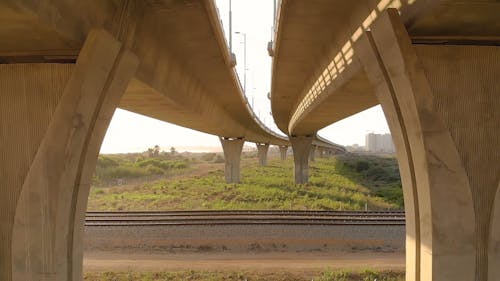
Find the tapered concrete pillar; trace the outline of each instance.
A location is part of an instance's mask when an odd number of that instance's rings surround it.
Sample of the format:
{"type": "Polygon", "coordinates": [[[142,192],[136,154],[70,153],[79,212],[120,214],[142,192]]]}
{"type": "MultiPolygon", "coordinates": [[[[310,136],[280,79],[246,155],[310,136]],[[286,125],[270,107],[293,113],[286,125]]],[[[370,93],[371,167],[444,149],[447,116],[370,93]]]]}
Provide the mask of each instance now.
{"type": "Polygon", "coordinates": [[[326,149],[322,147],[318,147],[318,150],[319,158],[325,158],[326,154],[326,149]]]}
{"type": "Polygon", "coordinates": [[[258,152],[259,164],[261,166],[266,166],[267,164],[267,156],[269,148],[269,144],[266,144],[256,143],[257,148],[258,152]]]}
{"type": "Polygon", "coordinates": [[[406,250],[407,256],[406,277],[408,281],[458,281],[499,280],[500,254],[499,208],[500,142],[499,126],[500,120],[500,87],[498,81],[500,74],[500,46],[460,45],[413,45],[395,9],[380,14],[371,27],[371,31],[362,36],[354,46],[354,50],[360,60],[381,104],[395,142],[403,186],[406,214],[406,250]]]}
{"type": "Polygon", "coordinates": [[[223,149],[225,160],[225,179],[227,183],[240,183],[240,167],[241,155],[244,142],[244,138],[234,138],[220,137],[220,139],[223,149]]]}
{"type": "Polygon", "coordinates": [[[300,184],[307,183],[309,176],[309,163],[310,152],[312,145],[313,136],[293,136],[289,137],[292,147],[294,160],[295,178],[295,183],[300,184]]]}
{"type": "Polygon", "coordinates": [[[282,160],[286,160],[288,148],[288,146],[279,146],[280,154],[280,159],[282,160]]]}
{"type": "Polygon", "coordinates": [[[88,194],[92,176],[101,143],[114,111],[137,68],[137,58],[105,31],[96,30],[89,33],[75,64],[0,64],[0,160],[0,281],[38,280],[51,281],[82,280],[83,243],[83,227],[88,194]]]}
{"type": "Polygon", "coordinates": [[[311,145],[309,156],[309,161],[315,161],[316,153],[316,147],[315,145],[311,145]]]}

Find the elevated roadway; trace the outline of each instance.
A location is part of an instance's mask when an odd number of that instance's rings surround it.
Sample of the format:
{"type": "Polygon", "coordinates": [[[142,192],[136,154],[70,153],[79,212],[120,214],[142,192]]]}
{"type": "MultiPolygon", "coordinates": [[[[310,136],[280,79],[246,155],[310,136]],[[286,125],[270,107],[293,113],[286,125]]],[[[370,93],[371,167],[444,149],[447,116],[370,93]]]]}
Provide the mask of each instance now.
{"type": "MultiPolygon", "coordinates": [[[[212,0],[191,1],[132,1],[111,4],[107,1],[90,1],[76,5],[69,5],[63,1],[48,2],[24,1],[4,1],[0,3],[0,13],[3,19],[0,34],[3,39],[0,43],[0,61],[7,63],[74,63],[90,29],[104,29],[124,44],[124,46],[136,55],[139,63],[136,73],[128,84],[119,104],[120,108],[203,132],[220,136],[229,162],[227,178],[229,182],[239,182],[239,154],[244,140],[267,146],[271,144],[284,147],[290,145],[287,138],[277,134],[265,126],[253,112],[243,92],[234,67],[235,59],[229,52],[217,10],[212,0]],[[232,145],[236,149],[225,149],[232,145]]],[[[334,149],[338,146],[316,139],[316,146],[334,149]]],[[[261,164],[265,165],[267,150],[260,149],[261,164]]]]}
{"type": "MultiPolygon", "coordinates": [[[[256,118],[245,99],[234,68],[235,62],[227,47],[214,3],[208,0],[121,1],[3,0],[0,4],[0,265],[0,281],[51,280],[82,280],[82,241],[84,216],[91,180],[100,146],[115,109],[119,107],[148,116],[219,136],[226,156],[226,181],[239,182],[239,159],[244,140],[258,143],[263,165],[269,143],[284,148],[290,141],[268,129],[256,118]]],[[[316,139],[319,145],[333,148],[337,147],[316,139]]]]}
{"type": "Polygon", "coordinates": [[[280,5],[276,23],[276,32],[270,52],[273,57],[271,104],[274,118],[279,128],[290,137],[304,139],[326,126],[377,104],[381,104],[395,143],[402,178],[407,220],[406,280],[497,280],[500,275],[499,225],[500,213],[500,156],[499,125],[500,91],[497,80],[500,75],[500,2],[467,0],[461,1],[442,0],[372,1],[282,0],[280,5]]]}
{"type": "Polygon", "coordinates": [[[0,14],[2,18],[0,33],[3,39],[0,43],[0,58],[5,63],[25,63],[29,62],[48,63],[71,63],[75,61],[90,30],[102,28],[118,39],[137,56],[140,63],[120,102],[119,107],[127,110],[210,134],[227,137],[242,137],[251,142],[268,143],[279,145],[288,144],[287,139],[274,133],[259,122],[249,107],[242,90],[234,66],[235,62],[228,49],[213,1],[199,1],[133,1],[114,3],[107,1],[86,1],[76,5],[69,4],[64,1],[1,1],[0,6],[0,14]]]}

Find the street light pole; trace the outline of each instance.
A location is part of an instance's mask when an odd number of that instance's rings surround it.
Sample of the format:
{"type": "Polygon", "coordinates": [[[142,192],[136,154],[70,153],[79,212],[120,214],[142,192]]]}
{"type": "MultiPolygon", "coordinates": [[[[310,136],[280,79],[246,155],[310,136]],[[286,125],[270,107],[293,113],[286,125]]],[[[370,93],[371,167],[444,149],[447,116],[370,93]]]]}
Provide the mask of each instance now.
{"type": "Polygon", "coordinates": [[[229,0],[229,42],[230,52],[232,55],[232,0],[229,0]]]}
{"type": "Polygon", "coordinates": [[[277,9],[276,4],[276,0],[274,0],[273,9],[273,26],[275,26],[276,20],[276,7],[277,9]]]}
{"type": "Polygon", "coordinates": [[[243,88],[245,95],[246,93],[246,82],[247,64],[247,48],[246,33],[236,32],[234,33],[237,34],[243,35],[244,39],[244,84],[243,88]]]}

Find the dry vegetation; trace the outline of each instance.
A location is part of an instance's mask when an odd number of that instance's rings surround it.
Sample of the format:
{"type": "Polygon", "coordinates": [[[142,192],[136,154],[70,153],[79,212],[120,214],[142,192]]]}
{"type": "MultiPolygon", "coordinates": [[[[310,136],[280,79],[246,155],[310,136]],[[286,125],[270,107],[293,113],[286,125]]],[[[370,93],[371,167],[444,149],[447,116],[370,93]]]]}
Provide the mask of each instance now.
{"type": "Polygon", "coordinates": [[[310,184],[296,185],[293,181],[293,161],[290,159],[284,162],[273,158],[266,167],[259,167],[256,159],[248,156],[243,160],[242,184],[226,184],[224,181],[220,155],[213,154],[187,155],[164,153],[150,159],[140,155],[109,155],[100,157],[95,176],[95,186],[91,191],[88,210],[181,210],[247,209],[275,209],[362,210],[366,207],[370,210],[402,209],[401,185],[395,159],[370,156],[347,155],[334,158],[317,159],[311,166],[310,184]],[[198,169],[202,164],[209,167],[204,174],[192,176],[194,171],[198,169]]]}
{"type": "Polygon", "coordinates": [[[182,280],[189,281],[312,281],[375,281],[404,281],[404,272],[393,272],[385,271],[381,272],[370,270],[365,270],[361,272],[339,271],[323,270],[325,271],[314,273],[266,272],[268,273],[256,272],[247,272],[201,271],[156,272],[143,273],[133,272],[117,272],[89,273],[85,274],[84,280],[89,281],[176,281],[182,280]]]}

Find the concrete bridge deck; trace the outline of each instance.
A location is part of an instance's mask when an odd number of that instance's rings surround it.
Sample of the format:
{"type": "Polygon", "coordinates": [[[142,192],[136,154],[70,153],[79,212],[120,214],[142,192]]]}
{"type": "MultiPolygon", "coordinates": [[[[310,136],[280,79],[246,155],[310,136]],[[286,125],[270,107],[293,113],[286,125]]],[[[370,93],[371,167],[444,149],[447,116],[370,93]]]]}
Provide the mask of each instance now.
{"type": "Polygon", "coordinates": [[[274,41],[270,54],[274,56],[271,99],[273,115],[279,128],[293,139],[313,134],[323,127],[377,104],[381,104],[395,143],[402,178],[407,218],[406,269],[406,280],[497,280],[500,275],[499,225],[500,211],[500,143],[499,127],[500,91],[497,80],[500,75],[500,1],[461,1],[441,0],[435,1],[417,0],[399,1],[383,0],[337,1],[315,0],[311,1],[283,0],[280,4],[274,41]]]}
{"type": "Polygon", "coordinates": [[[406,269],[408,281],[497,281],[500,275],[500,136],[500,90],[497,83],[500,72],[500,2],[493,0],[313,0],[309,1],[285,0],[281,2],[273,53],[272,110],[278,126],[289,138],[282,137],[265,128],[248,107],[234,70],[234,62],[227,48],[214,4],[212,0],[113,1],[23,0],[2,0],[0,4],[0,260],[0,280],[81,280],[83,222],[91,179],[100,146],[113,112],[118,107],[220,136],[226,157],[226,181],[239,181],[239,158],[244,140],[257,142],[261,164],[265,165],[269,144],[280,145],[286,156],[286,145],[291,144],[294,154],[296,183],[308,182],[308,160],[313,160],[315,143],[334,150],[343,149],[316,136],[318,129],[378,103],[382,104],[397,150],[405,197],[406,221],[406,269]]]}

